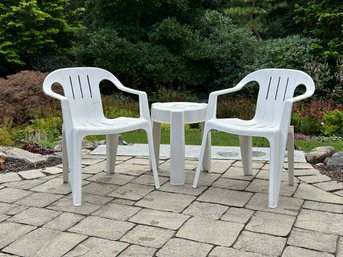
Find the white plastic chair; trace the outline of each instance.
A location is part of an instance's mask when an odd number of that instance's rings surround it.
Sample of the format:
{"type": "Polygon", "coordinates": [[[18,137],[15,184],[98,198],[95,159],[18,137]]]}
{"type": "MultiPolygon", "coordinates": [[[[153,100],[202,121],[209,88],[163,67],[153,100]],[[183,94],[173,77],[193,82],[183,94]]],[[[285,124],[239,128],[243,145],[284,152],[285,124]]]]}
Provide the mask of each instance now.
{"type": "Polygon", "coordinates": [[[152,140],[152,130],[147,97],[146,93],[123,86],[119,80],[114,75],[107,71],[99,68],[82,67],[76,68],[67,68],[54,71],[47,76],[43,84],[43,89],[46,94],[61,101],[63,120],[63,130],[62,134],[63,142],[63,178],[64,182],[68,182],[68,165],[70,170],[71,178],[73,205],[77,206],[81,205],[82,176],[82,139],[87,135],[106,135],[106,139],[107,145],[106,149],[107,167],[107,172],[113,173],[116,159],[118,139],[119,133],[141,129],[145,130],[148,138],[150,157],[150,161],[152,168],[155,187],[159,188],[159,181],[156,164],[152,140]],[[113,83],[119,90],[139,96],[139,106],[140,118],[121,117],[113,119],[109,119],[104,116],[99,86],[99,82],[107,80],[113,83]],[[52,91],[52,84],[57,83],[63,86],[64,96],[52,91]]]}
{"type": "Polygon", "coordinates": [[[312,96],[315,90],[315,86],[313,81],[310,76],[301,71],[288,69],[262,69],[251,73],[241,80],[235,87],[214,92],[210,94],[199,160],[193,183],[193,187],[197,186],[200,173],[201,165],[204,156],[207,134],[212,130],[222,131],[228,133],[239,135],[244,175],[252,175],[252,136],[264,137],[267,138],[270,144],[270,163],[269,186],[269,201],[268,206],[275,209],[277,206],[279,195],[284,156],[286,148],[287,137],[289,138],[288,143],[288,155],[290,162],[290,184],[293,184],[293,164],[294,160],[293,143],[293,128],[290,124],[292,105],[295,102],[312,96]],[[259,84],[259,89],[255,115],[253,119],[249,120],[243,120],[235,118],[216,118],[217,102],[217,96],[234,92],[241,89],[248,83],[254,81],[259,84]],[[306,88],[306,92],[298,96],[294,97],[295,88],[300,85],[304,85],[306,88]]]}

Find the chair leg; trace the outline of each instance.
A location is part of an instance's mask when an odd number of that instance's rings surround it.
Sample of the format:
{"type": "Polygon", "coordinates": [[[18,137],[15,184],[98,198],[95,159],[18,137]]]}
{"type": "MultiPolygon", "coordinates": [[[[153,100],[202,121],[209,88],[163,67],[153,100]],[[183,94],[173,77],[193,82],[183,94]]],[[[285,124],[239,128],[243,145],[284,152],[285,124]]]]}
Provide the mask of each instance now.
{"type": "Polygon", "coordinates": [[[252,137],[250,136],[239,136],[240,146],[240,148],[242,160],[244,175],[249,176],[247,175],[252,175],[252,137]]]}
{"type": "Polygon", "coordinates": [[[156,164],[156,165],[158,169],[159,164],[160,150],[160,146],[161,128],[161,124],[157,122],[153,122],[152,135],[153,133],[153,141],[156,164]]]}
{"type": "Polygon", "coordinates": [[[202,142],[199,155],[199,158],[194,178],[192,187],[195,188],[197,187],[200,174],[201,167],[203,163],[205,155],[207,141],[208,139],[208,135],[210,132],[210,128],[209,130],[205,124],[204,132],[203,130],[202,142]]]}
{"type": "Polygon", "coordinates": [[[269,202],[268,204],[269,208],[276,208],[278,204],[279,195],[280,191],[281,179],[282,169],[283,165],[284,155],[285,148],[281,145],[282,143],[279,135],[275,135],[275,136],[269,139],[270,147],[270,162],[269,185],[269,202]]]}
{"type": "Polygon", "coordinates": [[[288,130],[287,139],[287,148],[288,166],[288,171],[289,181],[289,185],[293,186],[294,184],[294,127],[292,126],[290,126],[288,130]]]}
{"type": "Polygon", "coordinates": [[[63,183],[68,183],[68,171],[69,167],[68,156],[68,151],[66,142],[66,138],[64,129],[63,127],[62,136],[62,159],[63,177],[63,183]]]}
{"type": "Polygon", "coordinates": [[[109,173],[114,173],[115,167],[116,158],[118,145],[119,134],[109,134],[111,135],[106,135],[106,171],[109,173]]]}
{"type": "Polygon", "coordinates": [[[156,159],[154,149],[154,144],[151,128],[147,129],[146,130],[148,140],[149,154],[150,158],[150,162],[153,174],[153,177],[156,190],[157,189],[161,188],[160,187],[159,179],[157,169],[156,159]]]}
{"type": "MultiPolygon", "coordinates": [[[[211,132],[209,132],[207,136],[207,143],[206,143],[204,156],[202,164],[202,170],[204,170],[210,172],[211,170],[211,132]]],[[[204,127],[204,123],[205,122],[201,123],[201,129],[203,135],[204,127]]]]}
{"type": "Polygon", "coordinates": [[[82,138],[79,134],[74,133],[69,137],[67,136],[68,151],[70,166],[71,181],[72,191],[73,205],[76,206],[80,206],[82,202],[82,138]]]}

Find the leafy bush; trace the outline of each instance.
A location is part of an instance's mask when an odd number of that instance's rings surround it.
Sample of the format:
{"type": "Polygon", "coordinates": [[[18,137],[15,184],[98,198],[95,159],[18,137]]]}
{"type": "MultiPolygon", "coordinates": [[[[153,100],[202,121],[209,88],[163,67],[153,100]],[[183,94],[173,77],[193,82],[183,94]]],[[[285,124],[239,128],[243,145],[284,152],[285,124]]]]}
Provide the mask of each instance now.
{"type": "Polygon", "coordinates": [[[13,141],[12,141],[10,132],[6,129],[2,128],[0,128],[0,145],[5,145],[3,146],[12,145],[13,143],[13,141]]]}
{"type": "Polygon", "coordinates": [[[46,117],[57,110],[59,109],[59,102],[45,95],[42,88],[43,81],[47,74],[45,73],[30,71],[23,71],[7,77],[7,79],[0,79],[0,123],[5,124],[13,122],[16,125],[24,124],[32,119],[36,116],[42,117],[46,117]]]}
{"type": "Polygon", "coordinates": [[[256,69],[265,68],[290,68],[295,69],[304,70],[306,65],[311,62],[314,57],[311,53],[311,44],[317,40],[315,40],[310,38],[302,37],[298,35],[290,36],[284,38],[280,38],[262,42],[256,54],[256,58],[254,63],[250,68],[251,71],[256,69]]]}
{"type": "Polygon", "coordinates": [[[338,134],[343,136],[343,111],[341,111],[337,109],[334,110],[325,114],[324,117],[323,121],[324,121],[323,127],[324,131],[324,134],[328,136],[337,135],[339,135],[338,134]]]}
{"type": "Polygon", "coordinates": [[[293,110],[291,122],[295,128],[295,132],[301,133],[307,135],[319,135],[323,133],[324,117],[327,114],[337,109],[341,112],[343,111],[343,106],[332,101],[331,99],[325,101],[317,100],[313,100],[308,102],[304,101],[295,104],[293,110]]]}

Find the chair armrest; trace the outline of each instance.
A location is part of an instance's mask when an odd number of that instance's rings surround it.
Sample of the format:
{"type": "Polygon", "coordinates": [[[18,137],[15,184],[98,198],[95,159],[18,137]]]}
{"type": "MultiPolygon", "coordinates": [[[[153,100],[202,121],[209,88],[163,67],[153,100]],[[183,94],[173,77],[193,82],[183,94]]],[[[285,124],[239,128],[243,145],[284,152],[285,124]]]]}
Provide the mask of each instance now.
{"type": "Polygon", "coordinates": [[[64,100],[69,100],[66,97],[53,91],[52,90],[52,86],[54,82],[55,81],[50,80],[48,76],[44,81],[43,84],[43,90],[45,94],[51,97],[61,101],[64,100]]]}
{"type": "Polygon", "coordinates": [[[216,118],[217,106],[217,100],[218,96],[231,93],[238,91],[244,87],[244,85],[246,85],[248,81],[247,81],[243,79],[242,81],[238,83],[235,87],[221,90],[215,91],[210,93],[209,98],[207,112],[206,116],[206,120],[213,119],[211,118],[216,118]]]}
{"type": "Polygon", "coordinates": [[[140,117],[145,119],[150,120],[150,114],[149,109],[148,100],[146,92],[130,88],[123,85],[115,76],[111,74],[112,75],[110,80],[111,80],[118,89],[124,92],[136,95],[138,95],[139,99],[139,109],[140,117]]]}

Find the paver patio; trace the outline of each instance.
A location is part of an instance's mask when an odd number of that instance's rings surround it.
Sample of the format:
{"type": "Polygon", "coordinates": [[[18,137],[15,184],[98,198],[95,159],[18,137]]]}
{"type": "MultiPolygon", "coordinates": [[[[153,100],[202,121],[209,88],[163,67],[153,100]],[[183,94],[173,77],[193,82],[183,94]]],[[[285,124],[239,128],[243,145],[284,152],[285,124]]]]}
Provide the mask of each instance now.
{"type": "Polygon", "coordinates": [[[83,206],[77,207],[72,206],[70,185],[62,183],[62,166],[16,173],[0,174],[0,256],[65,256],[172,257],[257,257],[269,256],[276,257],[343,257],[343,183],[332,182],[305,163],[295,163],[296,184],[291,188],[287,183],[287,168],[284,172],[279,207],[275,209],[268,209],[268,163],[263,160],[253,162],[253,176],[244,176],[240,160],[212,159],[213,171],[209,174],[203,173],[197,190],[191,187],[194,170],[198,159],[190,158],[186,159],[186,186],[170,186],[169,181],[169,159],[165,158],[160,161],[160,174],[161,189],[155,190],[147,158],[140,156],[119,156],[115,175],[104,173],[105,166],[104,155],[86,155],[83,160],[84,169],[83,182],[83,206]]]}

